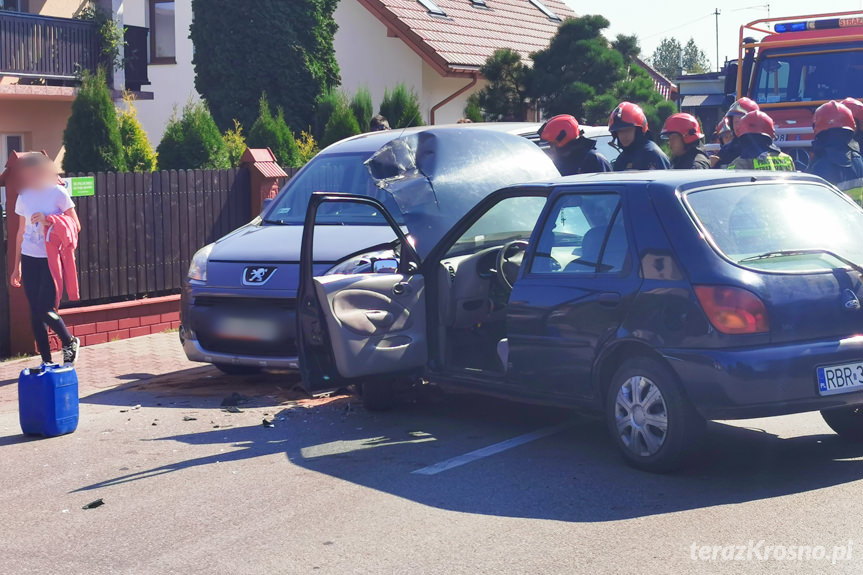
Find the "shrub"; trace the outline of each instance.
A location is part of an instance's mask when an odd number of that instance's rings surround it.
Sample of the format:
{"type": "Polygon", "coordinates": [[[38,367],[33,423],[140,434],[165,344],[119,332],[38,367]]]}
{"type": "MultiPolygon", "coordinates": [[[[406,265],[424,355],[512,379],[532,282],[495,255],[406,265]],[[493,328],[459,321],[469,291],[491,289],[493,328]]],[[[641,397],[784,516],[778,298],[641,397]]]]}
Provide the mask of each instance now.
{"type": "Polygon", "coordinates": [[[71,114],[63,135],[64,150],[63,170],[70,173],[77,172],[124,171],[126,168],[117,115],[106,81],[104,70],[100,69],[95,75],[84,73],[80,89],[71,107],[71,114]]]}
{"type": "Polygon", "coordinates": [[[392,129],[423,125],[418,96],[413,90],[408,90],[404,83],[399,83],[392,91],[386,90],[383,100],[381,104],[379,113],[385,117],[390,125],[392,129]]]}
{"type": "Polygon", "coordinates": [[[310,130],[308,132],[302,131],[299,138],[296,140],[298,151],[297,163],[299,167],[309,162],[319,151],[319,147],[310,130]]]}
{"type": "Polygon", "coordinates": [[[150,143],[137,117],[137,111],[134,105],[134,98],[131,94],[125,93],[123,99],[127,109],[117,111],[120,134],[126,169],[127,171],[142,172],[150,172],[156,170],[157,164],[157,156],[150,143]]]}
{"type": "Polygon", "coordinates": [[[484,122],[484,119],[479,101],[479,95],[475,92],[469,96],[464,112],[464,117],[476,123],[484,122]]]}
{"type": "Polygon", "coordinates": [[[370,121],[374,114],[373,104],[369,90],[365,87],[358,89],[350,104],[350,107],[358,123],[361,132],[368,132],[370,129],[370,121]]]}
{"type": "Polygon", "coordinates": [[[227,153],[229,165],[234,168],[239,165],[242,157],[247,147],[245,136],[243,134],[242,126],[238,120],[234,119],[234,128],[226,131],[223,135],[223,139],[227,153]]]}
{"type": "Polygon", "coordinates": [[[347,99],[343,92],[333,89],[323,93],[317,100],[314,118],[313,134],[318,141],[323,139],[326,126],[335,110],[339,107],[348,105],[347,99]]]}
{"type": "Polygon", "coordinates": [[[275,117],[272,114],[266,94],[262,94],[259,103],[259,114],[251,128],[247,140],[248,146],[252,148],[268,148],[272,151],[280,165],[286,167],[293,167],[297,165],[297,147],[296,142],[290,129],[287,125],[281,108],[275,117]]]}
{"type": "Polygon", "coordinates": [[[322,143],[324,147],[339,141],[345,138],[356,135],[361,133],[358,123],[350,107],[346,105],[341,105],[335,109],[326,126],[322,143]]]}
{"type": "Polygon", "coordinates": [[[204,103],[190,101],[184,108],[181,116],[177,117],[176,112],[169,122],[164,135],[157,149],[159,170],[181,169],[221,169],[230,167],[224,141],[213,119],[204,103]]]}

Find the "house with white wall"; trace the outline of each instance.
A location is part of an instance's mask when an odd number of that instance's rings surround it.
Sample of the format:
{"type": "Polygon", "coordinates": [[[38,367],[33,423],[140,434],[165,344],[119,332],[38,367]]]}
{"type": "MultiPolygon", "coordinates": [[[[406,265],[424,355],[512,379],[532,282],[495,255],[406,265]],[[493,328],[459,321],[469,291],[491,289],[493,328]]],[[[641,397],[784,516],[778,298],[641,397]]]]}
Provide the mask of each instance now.
{"type": "MultiPolygon", "coordinates": [[[[376,108],[386,92],[402,82],[419,95],[423,123],[450,123],[462,118],[468,97],[484,85],[478,69],[497,48],[512,48],[527,58],[531,52],[546,47],[563,19],[574,15],[562,0],[340,0],[335,16],[338,27],[334,44],[342,79],[342,88],[349,94],[364,86],[370,90],[376,108]]],[[[75,19],[88,4],[87,0],[0,0],[0,36],[4,50],[0,50],[0,158],[6,158],[12,150],[44,150],[60,164],[63,155],[62,136],[76,91],[78,68],[96,69],[98,54],[98,30],[94,23],[75,19]]],[[[153,146],[157,145],[174,110],[199,97],[194,87],[193,46],[188,34],[192,20],[192,0],[95,0],[98,7],[110,12],[126,32],[125,67],[112,73],[111,86],[115,100],[120,106],[123,90],[134,94],[139,118],[153,146]]]]}

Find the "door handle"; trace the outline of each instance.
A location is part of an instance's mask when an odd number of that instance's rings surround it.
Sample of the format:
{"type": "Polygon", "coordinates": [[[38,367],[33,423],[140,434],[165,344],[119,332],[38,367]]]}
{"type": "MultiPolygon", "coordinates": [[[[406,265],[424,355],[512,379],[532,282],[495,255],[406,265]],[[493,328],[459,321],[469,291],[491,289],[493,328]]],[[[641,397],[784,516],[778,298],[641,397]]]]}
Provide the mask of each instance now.
{"type": "Polygon", "coordinates": [[[399,282],[393,286],[392,291],[393,295],[399,296],[403,295],[409,291],[409,284],[406,282],[399,282]]]}
{"type": "Polygon", "coordinates": [[[619,304],[621,300],[621,296],[619,293],[611,292],[602,293],[598,296],[598,300],[601,305],[607,307],[615,307],[619,304]]]}

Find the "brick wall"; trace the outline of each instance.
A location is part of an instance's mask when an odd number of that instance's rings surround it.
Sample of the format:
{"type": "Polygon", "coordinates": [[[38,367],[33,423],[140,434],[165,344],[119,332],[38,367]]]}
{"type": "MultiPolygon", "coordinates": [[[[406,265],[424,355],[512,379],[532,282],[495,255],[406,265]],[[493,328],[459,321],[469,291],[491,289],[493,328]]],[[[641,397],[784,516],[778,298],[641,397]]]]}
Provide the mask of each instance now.
{"type": "MultiPolygon", "coordinates": [[[[60,310],[60,314],[73,335],[80,338],[82,345],[91,345],[157,333],[180,328],[180,295],[173,295],[125,302],[60,310]]],[[[61,346],[59,339],[51,333],[52,349],[59,350],[61,346]]]]}

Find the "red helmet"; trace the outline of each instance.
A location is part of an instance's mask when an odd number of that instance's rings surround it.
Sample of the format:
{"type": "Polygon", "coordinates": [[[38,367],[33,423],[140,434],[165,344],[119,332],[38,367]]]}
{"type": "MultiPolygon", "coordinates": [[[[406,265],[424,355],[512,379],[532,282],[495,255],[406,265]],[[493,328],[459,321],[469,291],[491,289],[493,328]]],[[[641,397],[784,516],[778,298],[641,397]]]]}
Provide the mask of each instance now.
{"type": "Polygon", "coordinates": [[[715,129],[715,134],[720,137],[726,134],[733,133],[730,119],[726,116],[724,116],[717,125],[715,129]]]}
{"type": "Polygon", "coordinates": [[[643,133],[648,131],[648,123],[645,115],[641,107],[635,104],[628,102],[621,102],[610,115],[608,125],[609,131],[613,133],[621,129],[629,127],[640,127],[643,133]]]}
{"type": "Polygon", "coordinates": [[[704,135],[701,130],[700,125],[696,117],[687,113],[677,113],[669,117],[665,122],[661,132],[661,137],[667,138],[670,133],[679,133],[683,138],[684,143],[689,144],[699,141],[704,135]]]}
{"type": "Polygon", "coordinates": [[[539,135],[541,139],[548,142],[552,145],[558,147],[562,147],[570,142],[579,138],[581,133],[579,124],[573,116],[564,114],[555,116],[550,119],[541,126],[539,130],[539,135]]]}
{"type": "Polygon", "coordinates": [[[751,99],[747,97],[743,97],[734,102],[728,110],[725,116],[732,117],[737,117],[739,118],[751,112],[759,110],[759,105],[751,99]]]}
{"type": "Polygon", "coordinates": [[[774,123],[771,117],[761,111],[754,111],[748,113],[741,118],[737,124],[736,129],[736,136],[740,137],[746,134],[760,134],[773,139],[775,135],[774,123]]]}
{"type": "MultiPolygon", "coordinates": [[[[840,102],[851,111],[854,118],[857,124],[863,124],[863,102],[854,98],[849,97],[840,102]]],[[[863,125],[860,126],[863,128],[863,125]]]]}
{"type": "Polygon", "coordinates": [[[824,104],[817,108],[813,117],[813,121],[814,131],[816,135],[826,130],[836,128],[851,130],[852,132],[856,130],[856,124],[852,111],[842,104],[836,101],[832,101],[824,104]]]}

